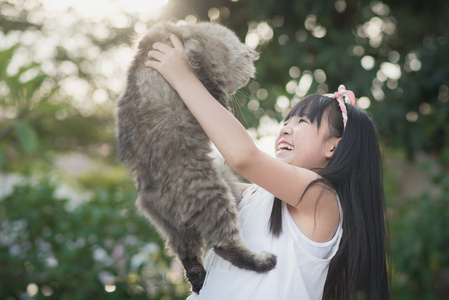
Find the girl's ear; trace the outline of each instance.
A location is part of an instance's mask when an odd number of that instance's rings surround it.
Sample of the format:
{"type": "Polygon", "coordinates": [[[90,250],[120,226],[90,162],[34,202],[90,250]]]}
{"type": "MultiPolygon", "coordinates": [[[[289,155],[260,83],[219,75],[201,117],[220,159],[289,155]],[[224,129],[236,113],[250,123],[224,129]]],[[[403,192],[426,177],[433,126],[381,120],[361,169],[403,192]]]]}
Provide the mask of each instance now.
{"type": "Polygon", "coordinates": [[[341,139],[341,137],[337,138],[338,137],[333,137],[329,139],[326,145],[326,150],[325,157],[329,159],[332,157],[341,139]]]}

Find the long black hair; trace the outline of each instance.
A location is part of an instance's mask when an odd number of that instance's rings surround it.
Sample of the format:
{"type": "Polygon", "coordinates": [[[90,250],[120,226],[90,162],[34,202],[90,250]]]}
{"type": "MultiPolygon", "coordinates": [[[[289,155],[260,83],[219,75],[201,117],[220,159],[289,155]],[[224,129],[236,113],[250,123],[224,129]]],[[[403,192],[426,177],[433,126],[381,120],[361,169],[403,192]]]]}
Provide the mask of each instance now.
{"type": "MultiPolygon", "coordinates": [[[[337,253],[330,262],[322,299],[326,300],[361,299],[390,299],[388,268],[390,262],[388,226],[386,216],[383,187],[383,179],[382,163],[377,131],[371,119],[366,112],[354,106],[347,104],[348,118],[346,128],[344,128],[341,111],[336,100],[325,96],[311,95],[298,103],[285,118],[287,120],[294,116],[306,116],[312,123],[316,121],[319,129],[323,117],[327,118],[331,137],[342,137],[328,165],[318,173],[322,178],[311,182],[302,197],[312,185],[319,184],[326,188],[334,189],[339,197],[343,213],[343,233],[337,253]]],[[[276,236],[282,232],[282,221],[281,200],[275,198],[270,219],[270,229],[272,234],[276,236]]]]}

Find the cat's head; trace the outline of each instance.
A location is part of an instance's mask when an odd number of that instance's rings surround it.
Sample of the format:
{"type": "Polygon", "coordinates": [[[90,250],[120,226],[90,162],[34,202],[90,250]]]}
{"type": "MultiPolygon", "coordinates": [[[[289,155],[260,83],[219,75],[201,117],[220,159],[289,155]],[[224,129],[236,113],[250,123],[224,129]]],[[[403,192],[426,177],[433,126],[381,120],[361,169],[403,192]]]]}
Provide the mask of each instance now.
{"type": "Polygon", "coordinates": [[[138,47],[138,52],[133,63],[134,68],[144,68],[146,72],[150,72],[148,68],[143,67],[145,61],[148,60],[147,52],[151,49],[154,42],[160,42],[171,44],[169,37],[171,32],[179,37],[184,45],[186,58],[190,66],[193,71],[203,84],[216,99],[225,106],[228,107],[228,95],[247,84],[250,79],[254,77],[255,73],[254,61],[258,59],[259,54],[242,43],[233,31],[221,25],[207,22],[194,24],[175,24],[167,22],[162,22],[151,26],[148,32],[139,40],[138,47]]]}
{"type": "Polygon", "coordinates": [[[259,54],[242,43],[233,31],[219,24],[209,23],[204,22],[192,25],[178,25],[181,33],[180,37],[183,41],[187,60],[195,73],[209,90],[213,94],[216,89],[221,90],[215,92],[230,94],[247,84],[250,78],[254,78],[255,72],[254,61],[258,59],[259,54]]]}

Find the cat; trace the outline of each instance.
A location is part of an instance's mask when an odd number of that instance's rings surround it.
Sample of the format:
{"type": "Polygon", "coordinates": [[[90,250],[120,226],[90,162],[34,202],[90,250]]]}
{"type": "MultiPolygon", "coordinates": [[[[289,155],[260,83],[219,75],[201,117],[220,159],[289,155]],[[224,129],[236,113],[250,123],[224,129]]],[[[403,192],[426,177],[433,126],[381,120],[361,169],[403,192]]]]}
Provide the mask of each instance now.
{"type": "Polygon", "coordinates": [[[240,233],[236,206],[239,198],[233,179],[216,168],[210,155],[212,149],[207,135],[174,90],[157,71],[144,66],[154,42],[170,43],[169,37],[172,32],[181,39],[185,48],[185,57],[194,73],[218,102],[229,110],[229,94],[247,84],[255,72],[254,61],[258,59],[258,53],[246,47],[231,30],[221,25],[207,22],[192,24],[177,25],[163,21],[151,27],[139,41],[134,58],[129,68],[126,89],[117,104],[117,138],[119,146],[119,157],[130,169],[137,187],[137,207],[158,230],[164,239],[167,247],[179,258],[185,270],[185,274],[192,286],[192,291],[198,293],[203,284],[206,273],[202,264],[202,249],[205,244],[226,260],[238,267],[262,273],[271,270],[276,264],[276,256],[267,252],[255,253],[246,246],[240,233]]]}

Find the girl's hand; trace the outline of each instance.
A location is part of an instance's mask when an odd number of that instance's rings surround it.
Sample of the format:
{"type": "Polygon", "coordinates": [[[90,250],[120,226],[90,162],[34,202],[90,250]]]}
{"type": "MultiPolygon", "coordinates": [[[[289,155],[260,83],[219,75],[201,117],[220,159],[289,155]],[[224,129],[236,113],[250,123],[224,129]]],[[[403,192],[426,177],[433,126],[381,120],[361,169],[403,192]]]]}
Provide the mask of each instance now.
{"type": "Polygon", "coordinates": [[[150,67],[158,71],[168,82],[172,87],[176,89],[176,85],[188,75],[193,74],[184,56],[184,47],[180,39],[175,35],[171,33],[170,37],[173,47],[163,43],[157,42],[153,44],[153,50],[148,51],[148,57],[151,59],[145,63],[145,67],[150,67]]]}

